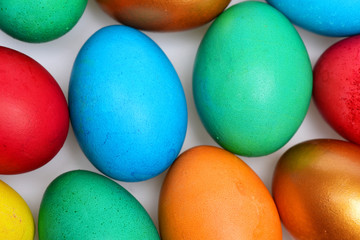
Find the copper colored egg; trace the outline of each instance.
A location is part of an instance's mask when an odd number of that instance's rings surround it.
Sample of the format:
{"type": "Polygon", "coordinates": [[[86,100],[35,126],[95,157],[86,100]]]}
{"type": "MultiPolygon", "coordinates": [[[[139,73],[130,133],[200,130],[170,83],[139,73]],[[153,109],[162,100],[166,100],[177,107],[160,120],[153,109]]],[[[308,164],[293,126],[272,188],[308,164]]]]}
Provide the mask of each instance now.
{"type": "Polygon", "coordinates": [[[149,0],[96,0],[103,9],[107,13],[118,21],[126,25],[139,29],[157,31],[172,31],[183,30],[197,27],[209,22],[217,16],[224,10],[231,0],[149,0]]]}
{"type": "Polygon", "coordinates": [[[338,140],[329,140],[324,139],[308,141],[297,145],[288,150],[280,159],[275,170],[273,182],[273,194],[282,222],[289,231],[296,239],[307,240],[320,240],[324,239],[335,240],[351,240],[360,239],[360,147],[354,144],[338,140]]]}

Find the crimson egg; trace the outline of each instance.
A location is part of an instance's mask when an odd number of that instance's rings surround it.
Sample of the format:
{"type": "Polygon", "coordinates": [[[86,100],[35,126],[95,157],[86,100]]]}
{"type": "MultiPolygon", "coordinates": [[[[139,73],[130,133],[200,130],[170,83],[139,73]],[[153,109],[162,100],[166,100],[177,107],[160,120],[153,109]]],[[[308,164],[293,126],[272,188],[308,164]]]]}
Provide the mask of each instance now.
{"type": "Polygon", "coordinates": [[[326,121],[344,138],[355,143],[360,144],[360,53],[360,36],[355,36],[339,41],[326,50],[319,59],[314,68],[314,79],[313,96],[316,104],[320,112],[326,121]]]}
{"type": "Polygon", "coordinates": [[[0,159],[0,174],[15,174],[27,172],[36,169],[50,161],[58,152],[64,144],[68,132],[69,124],[69,117],[66,99],[61,89],[49,72],[33,59],[17,51],[4,47],[0,47],[0,159]]]}

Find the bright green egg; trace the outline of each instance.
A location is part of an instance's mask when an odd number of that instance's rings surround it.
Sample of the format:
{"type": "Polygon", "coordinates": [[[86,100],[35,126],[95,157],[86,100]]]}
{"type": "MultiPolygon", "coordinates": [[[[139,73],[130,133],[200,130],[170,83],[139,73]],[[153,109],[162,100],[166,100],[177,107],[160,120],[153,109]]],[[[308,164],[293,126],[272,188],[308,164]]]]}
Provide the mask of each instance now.
{"type": "Polygon", "coordinates": [[[82,240],[160,240],[159,235],[150,217],[140,203],[125,189],[113,181],[99,174],[87,171],[79,170],[75,170],[61,175],[54,180],[48,187],[43,197],[40,208],[38,225],[39,231],[39,240],[55,240],[59,239],[82,240]]]}
{"type": "Polygon", "coordinates": [[[278,11],[266,3],[248,1],[234,5],[219,16],[209,28],[200,45],[195,62],[193,78],[193,90],[195,103],[201,119],[205,127],[214,140],[224,148],[234,153],[244,156],[261,156],[269,154],[277,150],[287,143],[300,126],[306,114],[310,102],[312,89],[312,67],[306,49],[298,33],[291,23],[278,11]]]}
{"type": "Polygon", "coordinates": [[[50,41],[60,37],[72,29],[84,12],[88,0],[0,0],[0,29],[11,36],[17,39],[28,42],[37,43],[50,41]]]}

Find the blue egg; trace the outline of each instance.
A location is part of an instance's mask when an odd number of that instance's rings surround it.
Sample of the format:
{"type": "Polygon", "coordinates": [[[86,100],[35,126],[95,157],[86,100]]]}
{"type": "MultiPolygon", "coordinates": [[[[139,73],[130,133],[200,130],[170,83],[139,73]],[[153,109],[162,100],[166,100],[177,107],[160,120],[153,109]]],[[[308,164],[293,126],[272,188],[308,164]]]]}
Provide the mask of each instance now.
{"type": "Polygon", "coordinates": [[[360,19],[359,15],[360,11],[360,1],[348,0],[273,0],[267,0],[267,2],[275,7],[290,19],[295,24],[308,30],[322,35],[338,37],[354,35],[360,33],[360,19]]]}
{"type": "Polygon", "coordinates": [[[137,30],[124,26],[110,26],[101,29],[89,38],[80,51],[74,63],[69,86],[69,106],[71,122],[77,139],[83,152],[96,168],[106,175],[117,180],[126,181],[141,181],[149,179],[159,174],[168,168],[179,154],[185,137],[187,125],[187,108],[184,92],[178,76],[170,61],[157,44],[144,34],[137,30]]]}

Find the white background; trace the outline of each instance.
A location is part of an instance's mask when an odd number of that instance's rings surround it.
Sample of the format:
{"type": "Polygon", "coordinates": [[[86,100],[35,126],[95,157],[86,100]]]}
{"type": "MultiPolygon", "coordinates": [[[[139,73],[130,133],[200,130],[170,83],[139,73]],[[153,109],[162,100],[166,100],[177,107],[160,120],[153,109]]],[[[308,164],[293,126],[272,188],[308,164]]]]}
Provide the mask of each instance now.
{"type": "MultiPolygon", "coordinates": [[[[67,99],[69,79],[73,63],[78,52],[87,39],[100,28],[118,23],[103,12],[94,0],[90,0],[82,17],[78,23],[69,33],[58,39],[47,43],[37,44],[26,43],[14,39],[0,31],[0,45],[17,50],[33,58],[46,68],[58,82],[67,99]]],[[[189,116],[187,133],[182,152],[194,146],[201,145],[211,145],[218,146],[211,138],[205,130],[200,121],[195,108],[192,93],[192,75],[194,59],[201,40],[209,26],[208,24],[197,29],[178,32],[166,33],[144,32],[150,37],[163,49],[173,64],[182,82],[186,96],[189,116]]],[[[38,212],[43,193],[52,180],[64,172],[77,169],[83,169],[98,172],[86,158],[82,152],[74,136],[72,128],[70,128],[67,139],[63,147],[53,160],[41,168],[28,173],[9,176],[0,174],[0,178],[16,190],[25,200],[31,209],[36,223],[38,219],[38,212]]],[[[312,101],[309,110],[303,123],[291,141],[278,151],[265,157],[251,158],[241,157],[260,177],[270,191],[273,171],[278,160],[285,151],[297,143],[314,138],[331,138],[342,139],[337,133],[332,130],[319,114],[319,113],[312,101]]],[[[132,183],[118,182],[136,197],[147,210],[154,222],[158,227],[157,210],[158,198],[161,185],[166,173],[144,182],[132,183]]],[[[324,50],[340,39],[317,35],[297,27],[298,30],[306,45],[313,65],[324,50]]],[[[292,239],[284,229],[284,240],[292,239]]],[[[243,1],[235,0],[229,6],[243,1]]]]}

